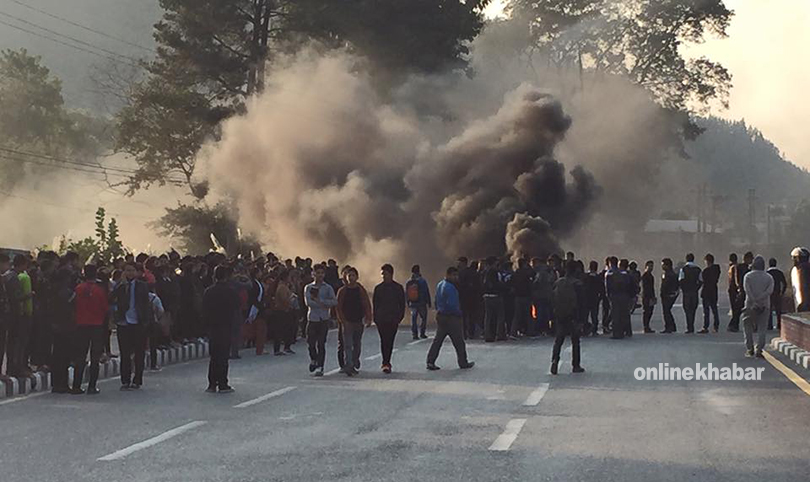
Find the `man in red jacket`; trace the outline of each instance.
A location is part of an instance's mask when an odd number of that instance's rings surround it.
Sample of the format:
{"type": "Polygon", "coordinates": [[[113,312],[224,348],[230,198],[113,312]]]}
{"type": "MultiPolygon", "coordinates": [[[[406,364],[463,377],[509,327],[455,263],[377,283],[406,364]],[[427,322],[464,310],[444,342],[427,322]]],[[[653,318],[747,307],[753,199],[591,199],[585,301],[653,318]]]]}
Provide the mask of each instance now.
{"type": "Polygon", "coordinates": [[[107,320],[109,304],[106,291],[97,280],[97,268],[93,265],[87,265],[84,269],[84,282],[77,286],[75,290],[76,329],[76,347],[75,372],[71,394],[80,394],[85,392],[81,388],[86,362],[86,358],[89,348],[90,354],[90,373],[87,394],[91,395],[99,393],[97,382],[99,374],[99,360],[105,346],[104,333],[104,324],[107,320]]]}

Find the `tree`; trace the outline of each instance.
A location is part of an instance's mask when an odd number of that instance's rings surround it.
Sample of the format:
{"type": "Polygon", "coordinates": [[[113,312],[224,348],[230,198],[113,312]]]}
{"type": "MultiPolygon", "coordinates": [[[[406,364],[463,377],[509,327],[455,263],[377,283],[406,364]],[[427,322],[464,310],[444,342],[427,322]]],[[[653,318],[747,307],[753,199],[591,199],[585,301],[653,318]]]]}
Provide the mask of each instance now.
{"type": "Polygon", "coordinates": [[[159,229],[161,234],[181,240],[181,251],[192,254],[203,254],[207,253],[215,248],[210,236],[215,237],[229,255],[243,254],[248,255],[251,250],[257,253],[261,251],[260,247],[254,240],[242,238],[234,220],[236,217],[232,206],[225,203],[218,203],[212,209],[199,205],[192,206],[179,204],[177,208],[167,209],[167,214],[159,220],[151,224],[153,227],[159,229]]]}
{"type": "Polygon", "coordinates": [[[0,167],[2,174],[1,187],[11,188],[28,175],[44,176],[53,173],[52,166],[58,158],[96,158],[101,148],[107,141],[107,122],[80,112],[72,112],[66,109],[62,95],[60,80],[52,75],[49,69],[42,65],[40,57],[32,56],[23,50],[4,50],[0,52],[0,110],[3,114],[0,118],[0,160],[4,161],[0,167]]]}
{"type": "Polygon", "coordinates": [[[732,77],[723,66],[706,58],[686,59],[680,49],[686,44],[700,43],[709,35],[725,37],[733,13],[725,7],[723,0],[629,0],[621,2],[609,0],[512,0],[510,7],[515,16],[530,23],[534,47],[544,53],[551,65],[572,67],[605,74],[625,76],[648,90],[662,107],[675,111],[688,111],[694,106],[704,107],[713,100],[726,106],[732,77]]]}
{"type": "Polygon", "coordinates": [[[124,255],[125,251],[119,237],[119,232],[116,219],[113,217],[105,228],[106,216],[105,208],[99,207],[95,215],[96,222],[95,227],[96,238],[95,243],[97,247],[97,257],[102,261],[106,263],[110,263],[116,258],[124,255]]]}

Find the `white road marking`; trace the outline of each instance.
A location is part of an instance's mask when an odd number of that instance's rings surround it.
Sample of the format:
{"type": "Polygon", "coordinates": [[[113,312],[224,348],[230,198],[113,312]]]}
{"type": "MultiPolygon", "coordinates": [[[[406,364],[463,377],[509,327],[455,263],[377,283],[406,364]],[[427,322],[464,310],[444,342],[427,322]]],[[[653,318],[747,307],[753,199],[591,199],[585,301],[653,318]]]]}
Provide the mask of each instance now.
{"type": "Polygon", "coordinates": [[[13,398],[0,402],[0,406],[13,403],[20,401],[45,395],[50,394],[50,390],[47,391],[39,392],[24,395],[13,398]]]}
{"type": "Polygon", "coordinates": [[[207,421],[195,421],[176,428],[155,437],[133,445],[98,459],[98,461],[112,461],[121,459],[131,454],[145,449],[170,439],[195,428],[199,427],[208,423],[207,421]]]}
{"type": "Polygon", "coordinates": [[[523,406],[534,406],[538,405],[550,387],[548,383],[544,383],[531,393],[523,404],[523,406]]]}
{"type": "Polygon", "coordinates": [[[525,419],[513,419],[508,422],[504,431],[492,444],[489,448],[490,451],[507,451],[509,450],[521,431],[527,420],[525,419]]]}
{"type": "Polygon", "coordinates": [[[298,387],[293,386],[283,388],[257,398],[236,405],[232,408],[246,408],[251,406],[273,398],[280,396],[293,390],[298,387]]]}
{"type": "Polygon", "coordinates": [[[340,372],[341,368],[337,368],[324,373],[324,376],[330,376],[336,374],[340,372]]]}
{"type": "Polygon", "coordinates": [[[407,346],[410,346],[418,344],[426,341],[431,338],[427,338],[425,339],[421,339],[412,341],[408,343],[407,342],[407,346]]]}

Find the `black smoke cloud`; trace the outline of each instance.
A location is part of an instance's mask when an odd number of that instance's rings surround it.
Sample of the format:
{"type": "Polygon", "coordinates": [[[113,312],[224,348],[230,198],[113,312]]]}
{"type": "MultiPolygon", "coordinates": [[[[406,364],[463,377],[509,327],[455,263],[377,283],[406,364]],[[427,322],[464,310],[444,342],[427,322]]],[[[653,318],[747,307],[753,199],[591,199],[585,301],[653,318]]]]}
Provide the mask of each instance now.
{"type": "Polygon", "coordinates": [[[289,255],[305,254],[314,257],[337,257],[372,274],[384,262],[393,262],[400,269],[415,263],[440,266],[460,255],[479,257],[504,254],[543,255],[559,250],[558,237],[573,233],[589,212],[600,191],[593,177],[580,166],[570,171],[554,158],[555,148],[564,138],[573,123],[555,98],[525,83],[505,95],[501,108],[456,127],[451,134],[437,135],[436,120],[414,115],[410,105],[378,99],[369,78],[361,74],[353,57],[343,54],[324,56],[306,52],[290,60],[269,79],[267,91],[251,103],[246,114],[226,122],[221,140],[204,149],[206,174],[216,193],[233,197],[240,207],[241,224],[262,239],[268,247],[289,255]]]}

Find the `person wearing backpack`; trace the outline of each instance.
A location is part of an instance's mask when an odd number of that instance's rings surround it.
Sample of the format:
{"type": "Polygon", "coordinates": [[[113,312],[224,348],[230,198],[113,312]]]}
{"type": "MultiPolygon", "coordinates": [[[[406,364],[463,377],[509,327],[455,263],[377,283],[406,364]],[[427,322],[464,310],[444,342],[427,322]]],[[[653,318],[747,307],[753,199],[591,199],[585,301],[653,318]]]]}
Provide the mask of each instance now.
{"type": "Polygon", "coordinates": [[[429,287],[426,280],[421,276],[421,270],[419,265],[412,266],[412,275],[405,288],[409,307],[411,312],[412,334],[414,340],[422,339],[426,339],[427,314],[428,310],[431,306],[431,297],[429,287]],[[421,318],[421,324],[417,323],[419,318],[421,318]]]}
{"type": "Polygon", "coordinates": [[[555,282],[552,294],[552,301],[555,317],[555,340],[553,348],[550,373],[557,376],[561,350],[566,337],[570,337],[572,345],[572,373],[581,373],[585,371],[581,364],[580,340],[579,307],[577,292],[581,289],[581,281],[576,277],[577,267],[576,261],[567,261],[564,276],[555,282]]]}

